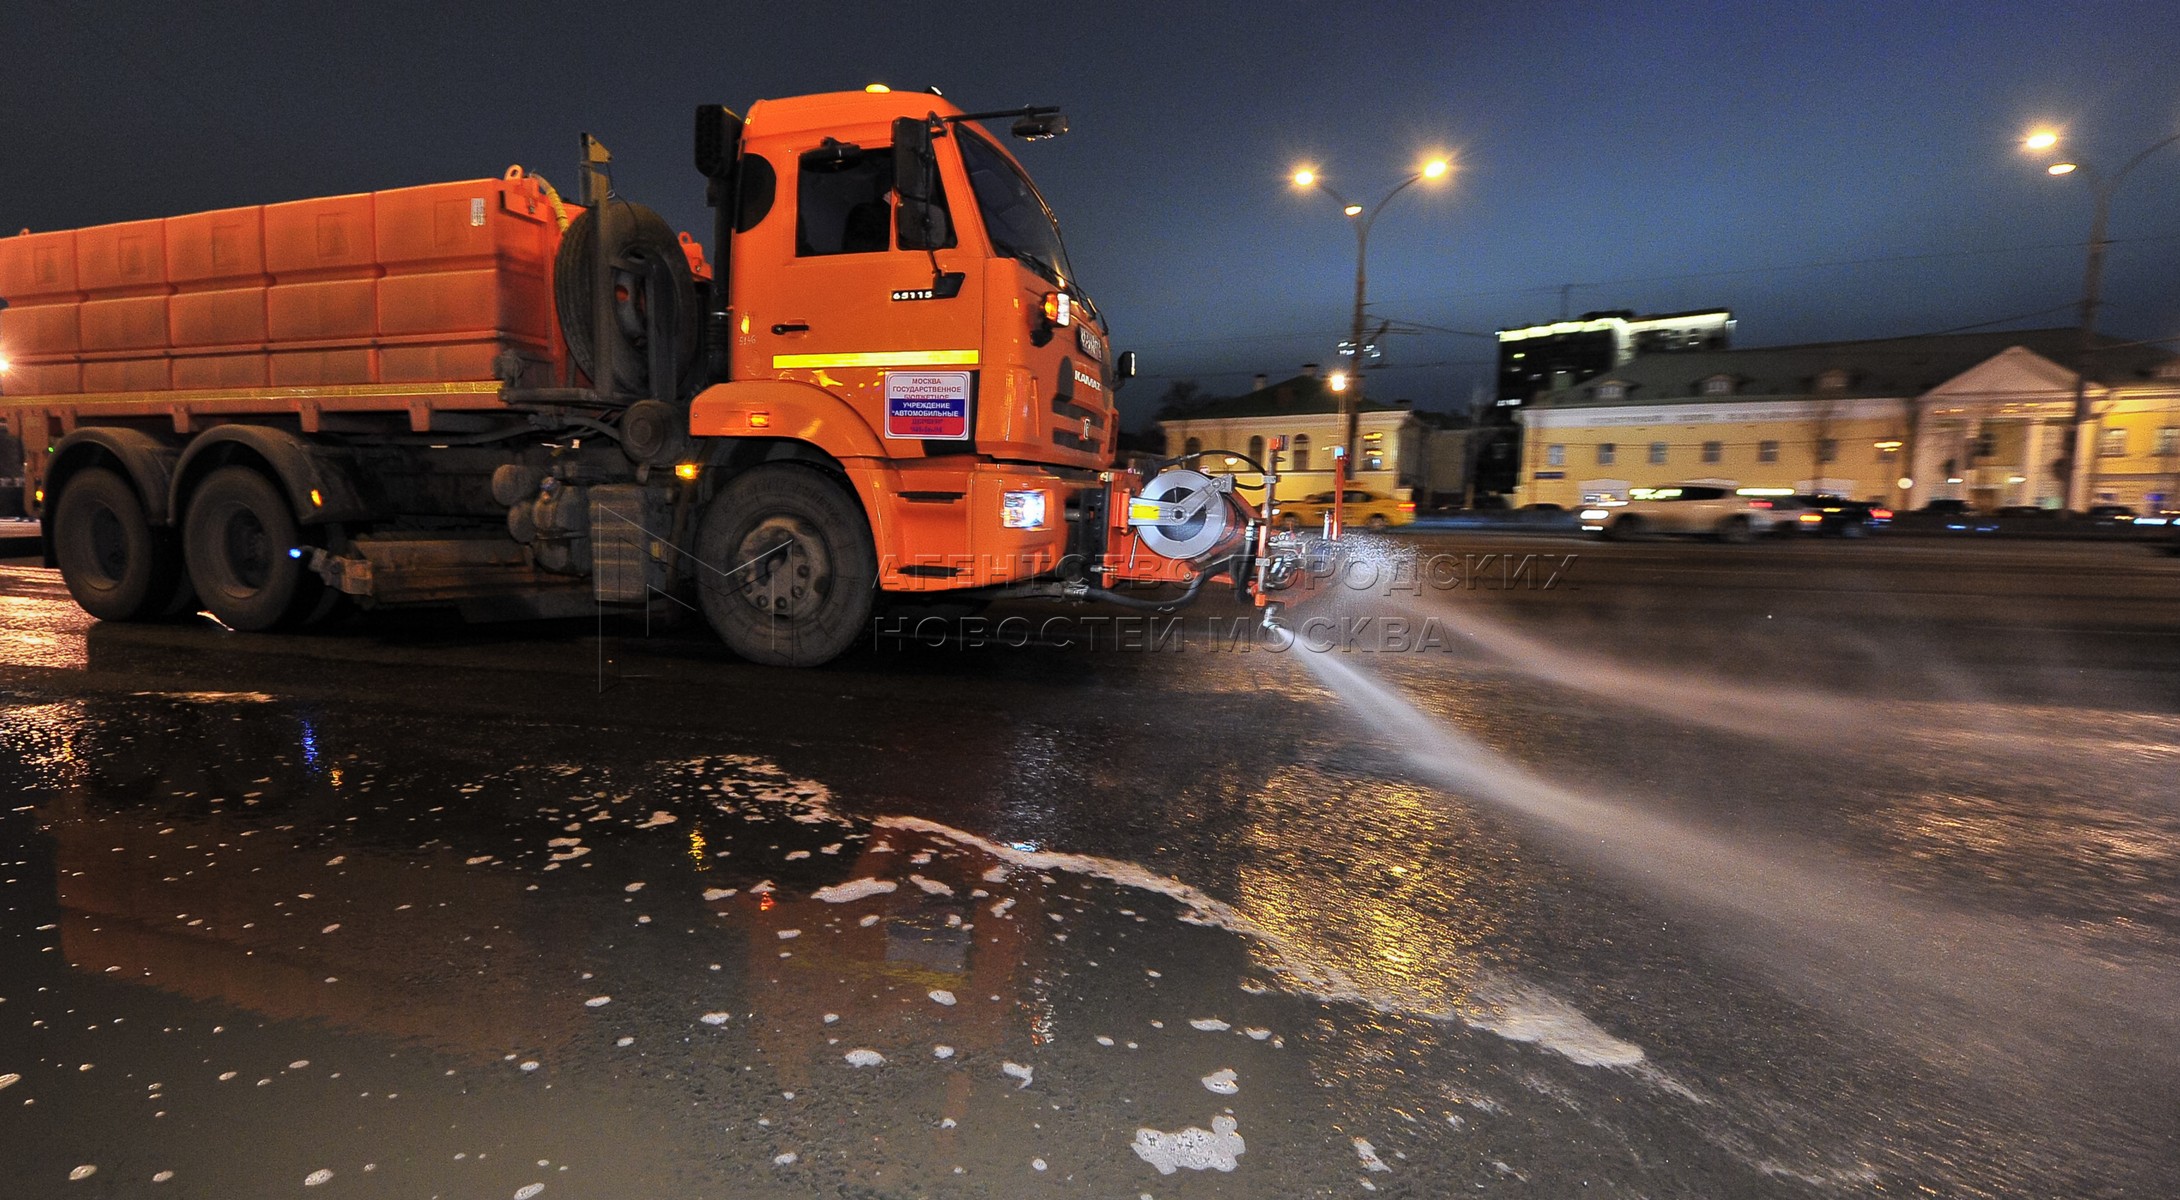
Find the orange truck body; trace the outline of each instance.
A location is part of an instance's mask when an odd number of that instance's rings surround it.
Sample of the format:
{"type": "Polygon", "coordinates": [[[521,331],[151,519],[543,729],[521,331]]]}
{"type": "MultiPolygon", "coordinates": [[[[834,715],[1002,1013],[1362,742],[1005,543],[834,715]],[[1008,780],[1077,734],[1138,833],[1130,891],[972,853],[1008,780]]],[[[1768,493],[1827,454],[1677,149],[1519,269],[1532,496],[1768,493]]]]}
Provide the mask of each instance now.
{"type": "Polygon", "coordinates": [[[626,565],[672,584],[675,549],[737,472],[783,460],[812,465],[853,492],[882,592],[921,593],[1013,586],[1070,572],[1101,589],[1131,581],[1194,582],[1205,566],[1145,551],[1127,510],[1141,478],[1116,470],[1118,374],[1103,322],[1066,272],[1064,254],[1023,255],[986,224],[1048,213],[1011,153],[935,94],[851,92],[760,102],[733,127],[732,174],[712,169],[716,267],[686,232],[653,271],[592,284],[600,309],[570,308],[568,242],[603,223],[518,167],[501,176],[0,238],[0,416],[24,449],[27,501],[47,522],[48,552],[87,608],[115,620],[150,614],[162,579],[208,591],[201,564],[180,562],[199,488],[219,470],[257,470],[291,503],[293,528],[259,501],[228,499],[241,518],[340,591],[369,604],[565,587],[604,538],[561,499],[610,497],[589,516],[646,530],[626,565]],[[633,355],[670,341],[671,277],[706,308],[701,352],[716,369],[650,385],[644,402],[672,415],[670,436],[636,436],[634,400],[588,378],[588,350],[572,352],[571,311],[615,317],[633,355]],[[926,151],[946,210],[944,245],[910,248],[890,206],[908,201],[880,190],[880,224],[842,227],[827,199],[827,174],[859,169],[892,180],[902,123],[929,129],[944,153],[926,151]],[[112,476],[77,497],[131,533],[104,548],[56,524],[68,481],[87,471],[112,476]],[[621,438],[628,463],[581,450],[585,434],[621,438]],[[476,524],[454,548],[421,534],[459,519],[476,524]],[[503,515],[513,540],[482,538],[503,515]]]}

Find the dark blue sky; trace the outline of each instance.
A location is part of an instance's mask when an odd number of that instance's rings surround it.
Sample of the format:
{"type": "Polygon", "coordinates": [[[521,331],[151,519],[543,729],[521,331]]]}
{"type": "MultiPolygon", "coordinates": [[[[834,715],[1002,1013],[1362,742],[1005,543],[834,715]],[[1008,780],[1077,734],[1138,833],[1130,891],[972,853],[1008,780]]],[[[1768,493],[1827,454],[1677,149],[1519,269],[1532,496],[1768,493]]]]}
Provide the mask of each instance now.
{"type": "MultiPolygon", "coordinates": [[[[1139,414],[1176,377],[1227,393],[1333,355],[1351,305],[1354,237],[1331,201],[1286,186],[1291,166],[1308,159],[1352,196],[1374,198],[1434,149],[1455,152],[1461,165],[1448,188],[1402,194],[1371,235],[1372,310],[1407,322],[1481,332],[1558,315],[1567,283],[1572,309],[1733,307],[1743,346],[1929,332],[2020,317],[2019,325],[2071,324],[2092,205],[2085,179],[2051,179],[2015,148],[2022,129],[2047,120],[2067,128],[2079,153],[2108,170],[2180,126],[2180,22],[2170,1],[1736,4],[1525,2],[998,4],[287,3],[158,5],[12,0],[0,9],[1,229],[51,228],[488,174],[518,161],[572,188],[577,131],[596,131],[616,153],[619,188],[693,231],[709,228],[687,143],[693,105],[886,83],[938,87],[969,108],[1061,103],[1075,131],[1021,152],[1062,217],[1078,272],[1111,317],[1118,345],[1143,351],[1148,375],[1125,394],[1139,414]]],[[[2180,145],[2143,164],[2116,196],[2103,329],[2135,338],[2180,338],[2180,145]]],[[[1394,337],[1371,393],[1449,408],[1487,376],[1491,342],[1449,333],[1394,337]]]]}

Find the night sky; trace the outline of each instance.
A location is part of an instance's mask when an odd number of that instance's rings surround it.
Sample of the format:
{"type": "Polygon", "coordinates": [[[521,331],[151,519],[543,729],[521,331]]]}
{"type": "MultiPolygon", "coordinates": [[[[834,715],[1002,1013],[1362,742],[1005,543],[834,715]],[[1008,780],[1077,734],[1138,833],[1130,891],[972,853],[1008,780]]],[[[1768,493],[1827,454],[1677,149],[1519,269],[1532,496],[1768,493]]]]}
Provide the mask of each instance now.
{"type": "MultiPolygon", "coordinates": [[[[2032,124],[2063,126],[2073,152],[2106,172],[2180,127],[2180,19],[2170,1],[1743,4],[1522,2],[1033,4],[424,3],[120,4],[11,0],[0,6],[0,230],[48,229],[499,173],[518,162],[573,191],[579,131],[597,132],[614,152],[619,190],[700,234],[710,227],[688,148],[692,106],[863,86],[937,87],[966,108],[1062,104],[1074,132],[1017,150],[1060,214],[1081,280],[1146,367],[1124,398],[1139,419],[1176,378],[1225,394],[1334,356],[1351,304],[1355,239],[1332,200],[1288,187],[1288,171],[1306,160],[1351,197],[1372,201],[1435,150],[1458,157],[1450,185],[1401,194],[1371,234],[1372,312],[1398,321],[1477,333],[1593,309],[1734,308],[1740,346],[2074,322],[2093,199],[2086,178],[2051,179],[2016,144],[2032,124]]],[[[2103,330],[2139,339],[2180,339],[2180,144],[2147,160],[2116,194],[2103,330]]],[[[1391,338],[1371,394],[1457,408],[1488,375],[1489,338],[1425,332],[1391,338]]]]}

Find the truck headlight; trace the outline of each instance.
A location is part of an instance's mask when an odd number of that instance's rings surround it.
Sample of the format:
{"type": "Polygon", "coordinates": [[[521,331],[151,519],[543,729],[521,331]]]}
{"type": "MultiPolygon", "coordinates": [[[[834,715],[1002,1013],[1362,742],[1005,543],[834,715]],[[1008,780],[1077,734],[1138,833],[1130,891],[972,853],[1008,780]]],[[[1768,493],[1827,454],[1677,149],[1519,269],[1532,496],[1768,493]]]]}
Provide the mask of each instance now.
{"type": "Polygon", "coordinates": [[[1008,491],[1003,494],[1002,527],[1010,529],[1041,530],[1047,526],[1047,495],[1038,490],[1008,491]]]}

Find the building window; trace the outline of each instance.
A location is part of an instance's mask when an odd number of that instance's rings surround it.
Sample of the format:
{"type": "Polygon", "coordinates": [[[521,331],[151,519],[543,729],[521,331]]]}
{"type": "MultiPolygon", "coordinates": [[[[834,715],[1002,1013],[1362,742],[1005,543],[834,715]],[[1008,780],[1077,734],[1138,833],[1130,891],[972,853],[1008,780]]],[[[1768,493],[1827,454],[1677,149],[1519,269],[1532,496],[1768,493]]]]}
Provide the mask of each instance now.
{"type": "Polygon", "coordinates": [[[1972,457],[1981,458],[1994,457],[1997,453],[1997,434],[1995,430],[1984,429],[1978,432],[1974,438],[1971,450],[1972,457]]]}
{"type": "Polygon", "coordinates": [[[1835,461],[1837,457],[1837,440],[1833,438],[1822,438],[1817,441],[1816,452],[1817,461],[1827,463],[1835,461]]]}
{"type": "Polygon", "coordinates": [[[1714,376],[1703,381],[1702,388],[1702,395],[1729,395],[1734,393],[1734,379],[1729,376],[1714,376]]]}
{"type": "Polygon", "coordinates": [[[2158,457],[2167,458],[2180,455],[2180,427],[2167,426],[2159,429],[2155,445],[2155,453],[2158,457]]]}
{"type": "Polygon", "coordinates": [[[1709,464],[1715,464],[1722,461],[1722,441],[1707,441],[1702,444],[1702,462],[1709,464]]]}
{"type": "Polygon", "coordinates": [[[1297,471],[1309,470],[1310,439],[1307,434],[1296,434],[1291,441],[1292,448],[1291,453],[1292,462],[1291,469],[1297,471]]]}
{"type": "Polygon", "coordinates": [[[1668,446],[1665,442],[1654,442],[1649,445],[1648,462],[1652,465],[1662,465],[1667,462],[1668,446]]]}
{"type": "Polygon", "coordinates": [[[1200,438],[1191,437],[1186,439],[1183,450],[1184,455],[1196,455],[1202,451],[1203,445],[1200,438]]]}
{"type": "Polygon", "coordinates": [[[1566,448],[1564,444],[1552,444],[1547,447],[1546,454],[1547,465],[1554,467],[1564,466],[1566,461],[1566,448]]]}
{"type": "Polygon", "coordinates": [[[1249,438],[1247,454],[1252,460],[1260,464],[1264,464],[1265,439],[1259,435],[1249,438]]]}
{"type": "Polygon", "coordinates": [[[1759,442],[1758,451],[1758,462],[1763,463],[1777,463],[1779,454],[1779,443],[1775,440],[1765,440],[1759,442]]]}
{"type": "Polygon", "coordinates": [[[1844,369],[1835,368],[1824,371],[1817,377],[1816,384],[1817,390],[1823,392],[1838,392],[1846,390],[1851,380],[1850,372],[1844,369]]]}
{"type": "Polygon", "coordinates": [[[1616,443],[1606,442],[1597,444],[1596,451],[1596,461],[1598,465],[1613,465],[1616,460],[1616,443]]]}
{"type": "Polygon", "coordinates": [[[2107,457],[2119,457],[2127,454],[2127,431],[2123,428],[2104,429],[2100,436],[2100,455],[2107,457]]]}

